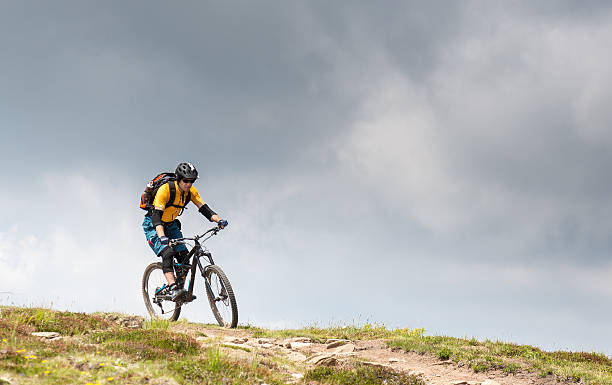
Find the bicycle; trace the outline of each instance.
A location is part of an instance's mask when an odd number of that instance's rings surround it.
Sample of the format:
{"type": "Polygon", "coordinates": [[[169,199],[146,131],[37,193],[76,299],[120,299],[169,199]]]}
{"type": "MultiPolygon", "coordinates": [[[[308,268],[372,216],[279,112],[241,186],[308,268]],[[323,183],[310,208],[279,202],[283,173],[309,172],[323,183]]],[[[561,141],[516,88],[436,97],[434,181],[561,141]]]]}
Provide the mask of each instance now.
{"type": "Polygon", "coordinates": [[[160,318],[175,322],[180,314],[182,306],[193,301],[196,297],[193,293],[197,266],[204,280],[208,299],[214,316],[220,326],[225,327],[236,328],[238,321],[238,312],[236,298],[228,278],[220,267],[214,263],[212,255],[202,243],[218,233],[222,228],[215,227],[210,229],[201,235],[197,235],[192,238],[187,237],[170,240],[170,247],[182,244],[189,245],[187,241],[193,241],[194,244],[182,263],[174,262],[177,284],[184,288],[185,279],[189,278],[187,293],[176,301],[172,301],[166,280],[162,271],[162,266],[161,262],[150,263],[144,271],[142,282],[142,292],[147,310],[152,318],[160,318]],[[208,264],[203,267],[201,259],[207,260],[208,264]]]}

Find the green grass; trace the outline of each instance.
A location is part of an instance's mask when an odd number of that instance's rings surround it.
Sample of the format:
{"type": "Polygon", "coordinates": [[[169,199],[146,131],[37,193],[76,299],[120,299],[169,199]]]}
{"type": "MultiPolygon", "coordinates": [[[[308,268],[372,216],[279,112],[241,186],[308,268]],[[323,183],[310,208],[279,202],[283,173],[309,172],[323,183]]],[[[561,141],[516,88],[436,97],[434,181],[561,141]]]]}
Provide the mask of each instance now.
{"type": "Polygon", "coordinates": [[[219,347],[215,345],[215,346],[210,347],[208,350],[208,359],[207,363],[208,365],[207,369],[211,372],[217,373],[220,371],[222,359],[221,361],[221,353],[219,347]]]}
{"type": "Polygon", "coordinates": [[[379,367],[361,365],[357,365],[352,368],[341,368],[321,366],[307,372],[304,378],[308,381],[316,381],[322,383],[333,385],[424,385],[425,383],[417,377],[395,372],[391,370],[379,367]]]}
{"type": "Polygon", "coordinates": [[[284,380],[269,370],[260,366],[253,368],[249,365],[221,358],[213,364],[207,359],[195,359],[197,360],[186,359],[174,361],[168,365],[168,370],[177,381],[181,384],[250,384],[256,384],[264,382],[267,384],[285,384],[284,380]]]}
{"type": "MultiPolygon", "coordinates": [[[[258,358],[256,354],[251,360],[237,361],[224,355],[230,352],[222,349],[223,345],[211,340],[212,348],[203,347],[192,337],[186,334],[173,332],[171,323],[161,320],[146,321],[141,328],[122,327],[113,314],[91,314],[63,312],[39,308],[21,308],[0,306],[0,373],[19,380],[19,384],[83,384],[148,383],[155,379],[170,377],[181,384],[250,384],[264,382],[268,384],[284,384],[288,379],[287,363],[279,362],[277,357],[258,358]],[[66,337],[54,342],[31,336],[34,331],[55,331],[66,337]]],[[[299,336],[308,337],[320,343],[332,338],[353,340],[384,339],[391,348],[421,353],[467,366],[476,371],[500,370],[509,374],[529,372],[592,385],[612,385],[612,359],[602,354],[582,352],[547,352],[531,346],[495,341],[424,335],[424,329],[399,329],[389,330],[378,324],[366,324],[362,326],[334,326],[326,328],[311,326],[300,329],[280,330],[269,330],[253,327],[243,327],[256,337],[283,338],[299,336]]],[[[402,377],[385,369],[354,364],[350,366],[331,368],[323,367],[307,372],[305,380],[328,384],[390,385],[395,383],[420,384],[416,378],[402,377]]]]}
{"type": "Polygon", "coordinates": [[[244,328],[254,333],[254,337],[262,337],[269,338],[308,337],[317,342],[323,342],[332,338],[355,340],[385,339],[390,347],[432,355],[442,360],[451,360],[459,364],[467,365],[476,372],[483,372],[491,370],[500,370],[509,374],[525,371],[538,373],[542,376],[554,376],[560,380],[567,380],[595,385],[612,385],[612,359],[600,353],[572,352],[546,352],[532,346],[490,341],[481,342],[474,338],[464,339],[442,336],[424,336],[425,329],[388,329],[382,324],[366,324],[362,326],[351,325],[322,328],[315,326],[308,326],[300,329],[270,330],[249,326],[244,328]]]}
{"type": "MultiPolygon", "coordinates": [[[[24,308],[6,307],[2,306],[0,309],[0,322],[4,321],[2,326],[9,324],[17,324],[23,330],[32,330],[42,332],[56,332],[66,336],[80,335],[95,329],[104,329],[111,328],[114,324],[99,316],[94,316],[83,313],[62,312],[41,308],[24,308]]],[[[5,334],[0,331],[0,335],[5,334]]]]}
{"type": "Polygon", "coordinates": [[[238,346],[225,344],[221,344],[218,346],[223,347],[236,350],[241,350],[247,352],[251,352],[251,349],[247,348],[248,347],[238,346]]]}
{"type": "Polygon", "coordinates": [[[145,321],[143,325],[143,329],[152,330],[161,330],[165,331],[169,330],[171,324],[173,323],[169,321],[169,320],[157,318],[153,318],[153,319],[145,321]]]}
{"type": "Polygon", "coordinates": [[[321,328],[317,326],[309,326],[299,329],[270,330],[251,326],[242,327],[252,333],[255,338],[278,338],[301,337],[307,337],[316,342],[324,343],[329,339],[365,340],[378,339],[386,339],[395,337],[408,336],[416,334],[421,334],[425,331],[422,329],[416,329],[412,330],[407,328],[390,330],[381,324],[373,324],[367,323],[362,326],[352,325],[339,325],[326,328],[321,328]]]}
{"type": "Polygon", "coordinates": [[[92,343],[101,345],[101,348],[111,352],[122,352],[128,355],[139,359],[152,360],[158,360],[199,354],[200,350],[199,344],[192,338],[187,335],[148,329],[150,330],[122,330],[98,332],[91,335],[89,339],[92,343]]]}
{"type": "Polygon", "coordinates": [[[608,385],[612,384],[612,359],[600,353],[588,353],[584,352],[576,353],[560,351],[549,352],[527,345],[520,345],[498,341],[485,341],[481,342],[475,339],[464,339],[441,336],[425,336],[421,334],[415,334],[408,336],[397,336],[388,340],[388,346],[414,352],[432,354],[442,359],[450,359],[455,362],[466,364],[476,372],[498,369],[508,373],[516,373],[521,371],[536,372],[543,376],[552,375],[561,380],[584,381],[589,384],[608,385]]]}
{"type": "Polygon", "coordinates": [[[163,322],[149,322],[144,324],[142,329],[125,328],[104,319],[109,315],[101,314],[90,315],[79,313],[60,312],[49,309],[0,307],[0,373],[24,385],[37,384],[126,384],[166,383],[163,378],[171,378],[181,384],[251,384],[255,383],[284,384],[287,378],[262,365],[254,365],[249,361],[236,361],[224,356],[218,346],[209,349],[203,348],[190,336],[169,331],[168,325],[163,322]],[[58,331],[61,335],[73,337],[50,341],[31,336],[32,331],[58,331]]]}

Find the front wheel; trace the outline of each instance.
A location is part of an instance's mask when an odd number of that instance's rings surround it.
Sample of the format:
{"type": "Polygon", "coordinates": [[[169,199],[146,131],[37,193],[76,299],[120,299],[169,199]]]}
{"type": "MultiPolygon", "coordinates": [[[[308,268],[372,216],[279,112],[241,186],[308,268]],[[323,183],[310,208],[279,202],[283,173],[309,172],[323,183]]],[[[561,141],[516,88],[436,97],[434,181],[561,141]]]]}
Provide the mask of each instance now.
{"type": "Polygon", "coordinates": [[[238,315],[237,304],[233,290],[229,281],[225,274],[219,266],[215,265],[211,265],[207,267],[204,275],[207,294],[210,306],[219,325],[223,327],[236,328],[238,321],[238,315]]]}
{"type": "Polygon", "coordinates": [[[142,292],[146,308],[152,318],[159,318],[171,321],[176,321],[179,317],[181,309],[179,304],[172,301],[168,291],[168,287],[167,282],[162,270],[162,264],[158,262],[156,263],[151,263],[144,271],[142,282],[142,292]]]}

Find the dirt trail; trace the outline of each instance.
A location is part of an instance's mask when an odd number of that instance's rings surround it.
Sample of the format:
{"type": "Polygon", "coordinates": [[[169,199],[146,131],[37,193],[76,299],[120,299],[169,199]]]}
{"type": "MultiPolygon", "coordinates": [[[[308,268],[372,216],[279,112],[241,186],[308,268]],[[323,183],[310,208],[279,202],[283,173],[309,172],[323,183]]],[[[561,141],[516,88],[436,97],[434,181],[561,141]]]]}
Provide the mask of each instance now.
{"type": "Polygon", "coordinates": [[[432,356],[389,349],[383,340],[352,341],[344,340],[329,340],[325,343],[317,343],[305,337],[283,338],[254,338],[250,332],[245,330],[208,328],[199,325],[185,324],[177,324],[173,326],[173,331],[191,335],[203,345],[218,344],[226,355],[239,359],[252,360],[256,357],[266,357],[276,361],[275,369],[285,371],[292,380],[287,383],[298,383],[308,369],[321,365],[340,365],[344,362],[357,360],[373,365],[387,367],[396,371],[416,375],[430,385],[545,385],[560,384],[551,376],[544,378],[534,373],[507,374],[500,371],[489,371],[485,373],[475,373],[472,369],[447,361],[442,361],[432,356]]]}

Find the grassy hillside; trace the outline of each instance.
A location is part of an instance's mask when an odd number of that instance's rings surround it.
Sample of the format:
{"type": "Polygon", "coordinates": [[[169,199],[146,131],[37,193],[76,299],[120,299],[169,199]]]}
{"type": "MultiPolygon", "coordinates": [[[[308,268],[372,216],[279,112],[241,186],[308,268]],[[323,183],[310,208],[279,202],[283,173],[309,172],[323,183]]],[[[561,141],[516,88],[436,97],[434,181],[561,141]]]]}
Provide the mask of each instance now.
{"type": "Polygon", "coordinates": [[[274,372],[256,363],[249,364],[230,362],[220,355],[219,348],[203,349],[193,337],[169,331],[167,322],[147,322],[126,327],[115,321],[121,320],[121,316],[105,314],[88,314],[52,311],[47,309],[0,307],[0,379],[0,385],[15,382],[22,384],[189,384],[219,384],[231,379],[232,383],[256,383],[263,380],[269,383],[279,383],[274,372]],[[41,339],[30,334],[39,331],[59,332],[63,337],[55,340],[41,339]]]}
{"type": "Polygon", "coordinates": [[[442,360],[450,360],[460,365],[466,365],[476,372],[495,370],[501,370],[509,374],[524,371],[537,373],[542,377],[553,376],[561,381],[568,380],[573,382],[603,385],[612,385],[612,359],[603,354],[597,353],[557,351],[547,352],[535,347],[498,341],[467,339],[442,336],[424,336],[424,329],[401,329],[389,330],[383,326],[367,324],[361,327],[313,328],[271,331],[254,327],[255,336],[276,337],[299,336],[307,336],[315,340],[323,341],[328,338],[340,338],[353,340],[374,339],[385,339],[388,346],[395,349],[433,355],[442,360]]]}
{"type": "MultiPolygon", "coordinates": [[[[192,325],[182,321],[176,324],[160,321],[143,322],[141,318],[115,314],[90,314],[63,312],[37,308],[0,307],[0,384],[245,384],[259,384],[312,383],[377,385],[388,384],[424,384],[419,378],[394,372],[384,367],[362,365],[359,361],[338,367],[304,368],[303,377],[292,377],[289,363],[270,355],[238,357],[226,354],[227,348],[249,350],[226,345],[219,341],[206,337],[206,330],[212,330],[215,326],[197,327],[190,332],[181,331],[181,322],[186,327],[192,325]],[[62,337],[48,338],[33,336],[33,332],[57,332],[62,337]]],[[[303,336],[323,342],[331,338],[354,340],[383,339],[392,348],[432,355],[441,360],[450,360],[478,371],[501,370],[511,373],[528,371],[572,381],[591,384],[612,384],[612,360],[604,355],[592,353],[547,352],[528,346],[496,342],[425,336],[422,330],[397,329],[389,330],[381,326],[365,325],[361,327],[312,328],[273,331],[254,327],[242,327],[255,337],[280,338],[303,336]]]]}

